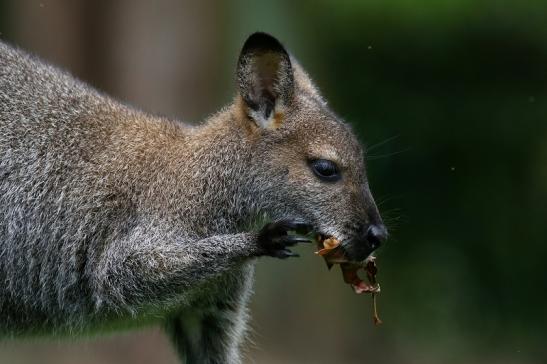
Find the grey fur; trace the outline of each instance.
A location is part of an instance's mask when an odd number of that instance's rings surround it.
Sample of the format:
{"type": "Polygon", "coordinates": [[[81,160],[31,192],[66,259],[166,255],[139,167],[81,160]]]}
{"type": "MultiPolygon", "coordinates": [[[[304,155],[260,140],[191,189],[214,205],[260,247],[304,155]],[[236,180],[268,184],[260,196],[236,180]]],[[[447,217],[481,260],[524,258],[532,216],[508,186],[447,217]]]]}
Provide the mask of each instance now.
{"type": "Polygon", "coordinates": [[[274,220],[288,217],[308,219],[318,230],[341,237],[349,249],[358,225],[377,213],[364,176],[362,152],[349,128],[335,118],[299,66],[294,62],[294,106],[283,110],[284,124],[274,131],[253,124],[241,97],[197,128],[149,115],[123,105],[94,90],[61,71],[7,45],[0,43],[0,337],[26,337],[36,335],[79,335],[153,323],[164,323],[183,359],[190,363],[239,363],[247,318],[246,308],[252,288],[255,257],[266,254],[257,241],[257,231],[247,228],[265,215],[274,220]],[[339,188],[318,183],[294,150],[305,152],[322,143],[331,143],[339,152],[347,182],[339,188]]]}

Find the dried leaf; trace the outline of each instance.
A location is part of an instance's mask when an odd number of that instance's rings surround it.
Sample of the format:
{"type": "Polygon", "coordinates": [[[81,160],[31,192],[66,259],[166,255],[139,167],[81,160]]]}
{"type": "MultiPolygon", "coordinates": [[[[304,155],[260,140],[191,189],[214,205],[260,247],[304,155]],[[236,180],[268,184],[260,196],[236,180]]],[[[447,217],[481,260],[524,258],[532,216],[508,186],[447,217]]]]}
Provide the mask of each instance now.
{"type": "Polygon", "coordinates": [[[380,292],[380,286],[376,281],[377,269],[374,256],[369,257],[362,263],[349,262],[343,251],[340,247],[340,241],[333,237],[325,238],[318,236],[318,250],[316,253],[324,258],[329,270],[335,264],[340,264],[344,282],[350,284],[356,294],[371,293],[373,304],[373,321],[375,325],[383,324],[378,315],[376,295],[380,292]],[[365,282],[359,277],[358,272],[361,268],[365,271],[368,283],[365,282]]]}

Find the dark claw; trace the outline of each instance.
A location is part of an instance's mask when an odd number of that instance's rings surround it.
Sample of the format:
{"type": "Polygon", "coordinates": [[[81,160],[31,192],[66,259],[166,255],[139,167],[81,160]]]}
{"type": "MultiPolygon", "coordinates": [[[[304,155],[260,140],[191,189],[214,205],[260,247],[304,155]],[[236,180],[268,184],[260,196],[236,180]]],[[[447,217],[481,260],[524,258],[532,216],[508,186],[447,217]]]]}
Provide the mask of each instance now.
{"type": "Polygon", "coordinates": [[[274,253],[274,256],[281,259],[285,259],[291,257],[297,257],[301,256],[297,253],[295,253],[287,249],[282,249],[284,250],[279,250],[274,253]]]}
{"type": "Polygon", "coordinates": [[[300,235],[305,235],[312,231],[313,229],[312,225],[308,223],[303,220],[297,219],[284,219],[286,220],[281,220],[275,223],[274,229],[277,231],[293,231],[300,235]]]}
{"type": "Polygon", "coordinates": [[[298,219],[291,221],[292,225],[290,230],[294,230],[297,234],[301,235],[305,235],[313,231],[313,226],[310,224],[302,220],[298,219]]]}
{"type": "Polygon", "coordinates": [[[311,243],[310,239],[303,236],[298,236],[304,235],[312,231],[312,226],[304,221],[299,219],[287,219],[267,224],[259,233],[258,238],[258,243],[262,248],[261,255],[267,255],[283,259],[290,257],[298,257],[299,255],[285,248],[300,243],[311,243]],[[288,232],[294,232],[299,235],[288,235],[288,232]]]}
{"type": "Polygon", "coordinates": [[[281,236],[272,238],[272,243],[277,246],[281,249],[287,246],[293,246],[299,243],[311,243],[311,240],[305,237],[298,236],[294,235],[285,235],[281,236]]]}
{"type": "Polygon", "coordinates": [[[291,235],[286,235],[288,236],[281,237],[281,239],[282,243],[286,246],[293,246],[299,243],[311,243],[310,239],[304,237],[291,235]]]}
{"type": "Polygon", "coordinates": [[[297,253],[290,251],[289,250],[286,254],[287,257],[299,257],[301,256],[297,253]]]}

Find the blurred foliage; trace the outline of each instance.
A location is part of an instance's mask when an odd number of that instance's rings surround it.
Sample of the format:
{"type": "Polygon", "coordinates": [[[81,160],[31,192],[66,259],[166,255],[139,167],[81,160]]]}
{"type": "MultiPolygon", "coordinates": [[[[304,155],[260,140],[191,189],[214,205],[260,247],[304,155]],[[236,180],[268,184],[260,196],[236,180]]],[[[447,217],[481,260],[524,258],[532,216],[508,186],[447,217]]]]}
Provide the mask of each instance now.
{"type": "MultiPolygon", "coordinates": [[[[315,79],[334,109],[354,127],[369,146],[368,166],[371,185],[393,237],[379,253],[380,278],[383,284],[380,305],[386,325],[376,331],[368,327],[368,300],[343,294],[314,312],[320,317],[331,316],[328,321],[346,320],[346,324],[333,329],[317,320],[318,331],[335,337],[340,329],[344,338],[330,342],[335,346],[349,340],[362,347],[353,349],[348,362],[360,362],[364,350],[378,362],[467,362],[472,361],[535,362],[547,356],[547,351],[542,344],[545,336],[547,295],[542,262],[547,256],[546,234],[547,198],[547,30],[545,22],[547,2],[456,1],[342,1],[299,2],[289,19],[298,19],[297,25],[291,24],[299,33],[288,39],[298,45],[304,41],[314,45],[303,54],[292,48],[315,79]]],[[[277,277],[280,268],[274,262],[266,268],[259,267],[259,284],[269,286],[277,277]]],[[[316,283],[316,290],[307,294],[320,302],[328,288],[316,283]]],[[[305,278],[323,280],[326,273],[317,272],[318,276],[305,278]]],[[[307,272],[294,271],[301,276],[307,272]]]]}

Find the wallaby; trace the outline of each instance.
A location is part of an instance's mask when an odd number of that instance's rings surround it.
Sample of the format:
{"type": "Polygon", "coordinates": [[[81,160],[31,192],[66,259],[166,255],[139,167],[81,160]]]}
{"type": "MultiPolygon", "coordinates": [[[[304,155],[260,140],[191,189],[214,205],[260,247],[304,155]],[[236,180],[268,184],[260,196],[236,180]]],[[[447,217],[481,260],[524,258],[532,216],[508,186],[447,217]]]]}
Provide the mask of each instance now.
{"type": "Polygon", "coordinates": [[[285,258],[296,255],[288,247],[310,240],[310,233],[337,237],[350,260],[363,261],[388,235],[370,192],[365,172],[363,150],[348,125],[339,119],[330,109],[301,67],[274,37],[256,32],[245,41],[236,70],[238,91],[233,102],[198,127],[143,113],[109,98],[63,72],[0,42],[0,335],[6,337],[82,335],[157,322],[164,325],[184,363],[240,363],[248,316],[246,308],[252,289],[254,265],[258,256],[285,258]]]}

